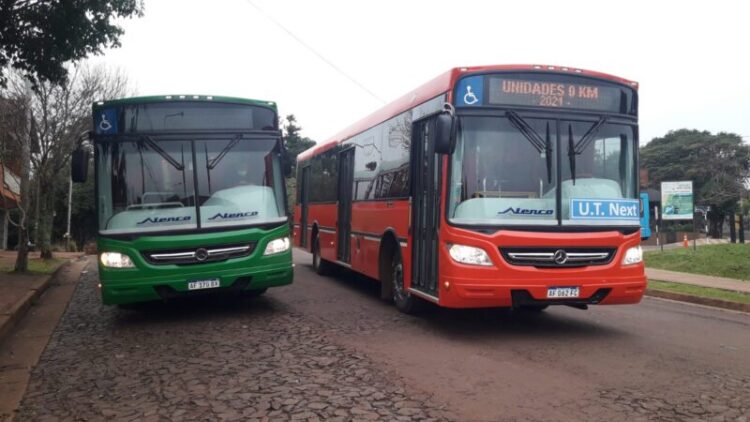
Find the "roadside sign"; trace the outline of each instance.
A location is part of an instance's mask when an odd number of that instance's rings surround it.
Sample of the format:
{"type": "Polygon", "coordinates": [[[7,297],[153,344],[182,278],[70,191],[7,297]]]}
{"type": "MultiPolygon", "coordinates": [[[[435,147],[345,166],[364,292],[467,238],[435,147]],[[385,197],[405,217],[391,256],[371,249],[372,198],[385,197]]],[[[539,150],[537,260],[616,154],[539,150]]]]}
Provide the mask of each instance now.
{"type": "Polygon", "coordinates": [[[675,182],[661,182],[661,194],[662,220],[693,220],[694,209],[693,192],[693,181],[677,181],[675,182]]]}

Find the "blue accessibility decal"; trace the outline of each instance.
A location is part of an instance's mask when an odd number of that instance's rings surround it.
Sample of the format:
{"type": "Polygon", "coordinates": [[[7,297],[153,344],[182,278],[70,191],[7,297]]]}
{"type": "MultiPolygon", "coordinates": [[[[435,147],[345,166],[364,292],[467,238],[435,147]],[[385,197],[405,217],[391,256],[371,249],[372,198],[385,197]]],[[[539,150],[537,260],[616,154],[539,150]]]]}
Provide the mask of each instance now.
{"type": "Polygon", "coordinates": [[[112,134],[117,133],[117,109],[105,109],[97,111],[94,116],[95,130],[97,134],[112,134]]]}
{"type": "Polygon", "coordinates": [[[480,106],[483,104],[484,82],[484,76],[470,76],[472,77],[467,77],[459,81],[456,90],[456,106],[462,107],[467,106],[480,106]]]}
{"type": "Polygon", "coordinates": [[[640,204],[638,200],[634,199],[580,199],[572,198],[570,201],[570,213],[571,219],[588,219],[611,220],[630,220],[636,222],[640,222],[640,204]]]}

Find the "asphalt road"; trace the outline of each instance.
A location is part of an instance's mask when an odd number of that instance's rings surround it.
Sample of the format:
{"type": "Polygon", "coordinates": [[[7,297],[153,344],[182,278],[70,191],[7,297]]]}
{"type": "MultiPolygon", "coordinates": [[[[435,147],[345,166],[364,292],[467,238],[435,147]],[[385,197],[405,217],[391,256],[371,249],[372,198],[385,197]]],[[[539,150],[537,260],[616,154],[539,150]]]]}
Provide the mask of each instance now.
{"type": "Polygon", "coordinates": [[[592,307],[588,312],[570,308],[551,308],[540,315],[498,311],[432,309],[417,317],[404,315],[378,299],[377,283],[345,271],[333,277],[319,277],[310,270],[310,255],[295,250],[296,276],[294,285],[273,290],[258,299],[229,300],[218,298],[147,307],[136,312],[101,306],[95,290],[95,272],[84,275],[31,380],[18,419],[168,419],[435,420],[693,420],[750,421],[750,315],[646,298],[640,305],[592,307]]]}

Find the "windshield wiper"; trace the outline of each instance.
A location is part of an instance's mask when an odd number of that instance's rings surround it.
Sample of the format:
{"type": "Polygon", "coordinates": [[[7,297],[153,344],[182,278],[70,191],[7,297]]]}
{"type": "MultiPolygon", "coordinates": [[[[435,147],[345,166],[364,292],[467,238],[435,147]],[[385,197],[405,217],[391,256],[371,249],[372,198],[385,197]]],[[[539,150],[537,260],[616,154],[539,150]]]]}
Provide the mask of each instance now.
{"type": "Polygon", "coordinates": [[[545,152],[548,179],[548,183],[552,183],[552,175],[551,171],[552,163],[552,146],[549,128],[549,122],[547,122],[545,140],[542,140],[540,136],[536,133],[532,127],[516,113],[512,111],[508,111],[507,114],[509,120],[512,125],[523,134],[526,139],[532,144],[539,153],[545,152]]]}
{"type": "Polygon", "coordinates": [[[207,167],[209,170],[213,170],[229,151],[237,145],[241,139],[243,135],[237,135],[214,159],[207,163],[207,167]]]}
{"type": "Polygon", "coordinates": [[[568,152],[569,164],[571,172],[571,178],[574,186],[576,179],[576,171],[575,146],[573,138],[572,130],[572,126],[570,123],[568,126],[568,152]]]}
{"type": "Polygon", "coordinates": [[[170,164],[178,170],[183,171],[185,166],[173,158],[156,143],[151,137],[147,136],[142,136],[138,141],[147,144],[150,148],[156,152],[170,164]]]}
{"type": "Polygon", "coordinates": [[[572,124],[568,123],[568,151],[569,163],[571,171],[571,178],[574,185],[576,180],[576,162],[575,155],[580,155],[586,148],[594,138],[600,129],[607,121],[607,117],[601,117],[595,124],[590,127],[588,131],[584,134],[578,142],[574,143],[572,131],[572,124]]]}

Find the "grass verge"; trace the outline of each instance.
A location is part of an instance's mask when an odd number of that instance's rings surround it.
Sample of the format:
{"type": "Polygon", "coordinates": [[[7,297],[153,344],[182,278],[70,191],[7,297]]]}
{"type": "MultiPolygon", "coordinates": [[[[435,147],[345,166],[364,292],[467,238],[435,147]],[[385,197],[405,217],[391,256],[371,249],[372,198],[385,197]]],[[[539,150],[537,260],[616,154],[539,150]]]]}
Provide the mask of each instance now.
{"type": "Polygon", "coordinates": [[[719,245],[707,245],[698,247],[696,252],[691,248],[668,249],[663,252],[659,251],[649,251],[644,254],[645,261],[647,267],[675,271],[724,277],[742,280],[750,280],[750,245],[744,244],[723,244],[719,245]]]}
{"type": "MultiPolygon", "coordinates": [[[[65,259],[55,258],[49,260],[45,260],[38,258],[28,260],[28,272],[34,274],[50,274],[52,273],[63,264],[69,260],[65,259]]],[[[0,272],[5,272],[5,273],[13,271],[15,260],[7,259],[0,259],[0,272]]]]}
{"type": "Polygon", "coordinates": [[[675,283],[656,280],[648,280],[648,289],[665,291],[707,298],[729,301],[739,303],[750,304],[750,294],[728,290],[703,287],[679,283],[675,283]]]}

